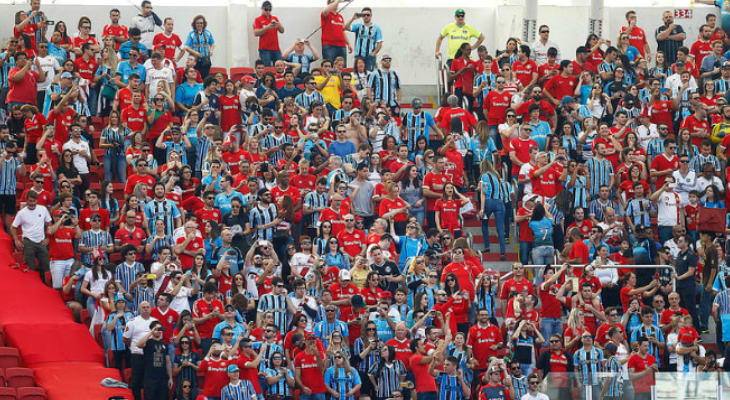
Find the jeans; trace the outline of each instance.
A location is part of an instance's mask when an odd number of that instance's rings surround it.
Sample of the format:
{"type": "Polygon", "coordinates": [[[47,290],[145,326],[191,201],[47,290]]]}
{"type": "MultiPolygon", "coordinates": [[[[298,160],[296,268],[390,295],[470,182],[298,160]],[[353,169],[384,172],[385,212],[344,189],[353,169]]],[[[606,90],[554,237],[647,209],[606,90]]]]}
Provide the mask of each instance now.
{"type": "Polygon", "coordinates": [[[340,46],[322,45],[322,52],[323,60],[329,60],[333,62],[339,56],[343,57],[345,61],[345,68],[347,65],[347,48],[344,46],[340,46]]]}
{"type": "Polygon", "coordinates": [[[325,393],[313,393],[309,395],[307,395],[302,392],[299,397],[299,400],[325,400],[325,393]]]}
{"type": "Polygon", "coordinates": [[[688,287],[678,287],[677,291],[680,296],[680,305],[687,310],[692,318],[693,322],[693,326],[699,326],[699,321],[696,304],[696,286],[692,284],[688,287]]]}
{"type": "Polygon", "coordinates": [[[168,380],[164,378],[156,379],[150,379],[146,378],[144,381],[144,396],[145,400],[160,400],[169,398],[169,393],[167,384],[168,380]]]}
{"type": "Polygon", "coordinates": [[[710,329],[708,323],[711,309],[714,298],[712,290],[708,292],[704,290],[706,289],[704,285],[697,285],[700,293],[699,320],[698,326],[700,331],[706,331],[710,329]]]}
{"type": "Polygon", "coordinates": [[[428,229],[437,227],[436,226],[435,219],[435,211],[430,210],[426,210],[426,219],[427,227],[428,229]]]}
{"type": "Polygon", "coordinates": [[[658,226],[658,236],[659,242],[662,246],[668,240],[673,238],[673,236],[672,232],[673,226],[658,226]]]}
{"type": "Polygon", "coordinates": [[[410,210],[409,212],[409,216],[411,215],[416,217],[419,224],[419,225],[423,226],[423,225],[425,218],[425,209],[426,208],[422,207],[420,209],[414,210],[410,210]]]}
{"type": "Polygon", "coordinates": [[[282,54],[280,50],[271,50],[259,49],[259,59],[264,62],[265,66],[269,67],[273,66],[274,62],[278,60],[282,59],[282,54]]]}
{"type": "Polygon", "coordinates": [[[115,176],[118,182],[126,182],[127,162],[125,156],[122,154],[114,154],[113,152],[110,154],[105,154],[103,159],[105,175],[105,181],[112,181],[115,176]]]}
{"type": "Polygon", "coordinates": [[[196,63],[197,64],[193,67],[200,73],[202,79],[204,79],[209,75],[211,66],[204,66],[203,63],[203,59],[199,58],[196,63]]]}
{"type": "Polygon", "coordinates": [[[213,339],[211,338],[201,338],[201,346],[202,354],[206,357],[208,353],[212,344],[213,339]]]}
{"type": "Polygon", "coordinates": [[[369,56],[366,56],[362,57],[365,63],[365,66],[367,71],[371,71],[375,70],[377,66],[376,63],[376,58],[377,57],[368,55],[369,56]]]}
{"type": "Polygon", "coordinates": [[[500,137],[500,135],[498,131],[498,125],[489,125],[488,128],[489,137],[494,141],[494,143],[498,150],[502,150],[502,141],[500,137]]]}
{"type": "Polygon", "coordinates": [[[90,86],[89,90],[88,99],[87,97],[87,102],[91,116],[95,116],[97,115],[97,111],[98,93],[96,89],[90,86]]]}
{"type": "Polygon", "coordinates": [[[540,329],[541,333],[545,339],[545,342],[543,343],[543,347],[548,347],[549,345],[550,336],[557,334],[562,334],[562,322],[560,318],[550,318],[542,317],[540,323],[540,329]]]}
{"type": "Polygon", "coordinates": [[[141,392],[143,387],[143,383],[145,366],[144,356],[140,354],[132,354],[131,359],[131,375],[130,379],[129,386],[132,391],[135,400],[142,400],[141,392]]]}
{"type": "MultiPolygon", "coordinates": [[[[418,392],[417,395],[417,400],[437,400],[437,392],[433,391],[435,392],[418,392]]],[[[300,395],[300,400],[301,400],[301,396],[300,395]]]]}
{"type": "Polygon", "coordinates": [[[495,223],[500,247],[500,254],[505,254],[505,238],[504,227],[505,209],[503,200],[493,199],[486,199],[483,208],[484,219],[482,219],[482,232],[484,239],[484,243],[485,249],[489,249],[489,231],[488,224],[490,215],[494,214],[495,223]]]}
{"type": "Polygon", "coordinates": [[[529,260],[532,248],[532,242],[524,242],[520,241],[519,244],[519,250],[518,248],[520,262],[525,265],[529,264],[529,260]]]}
{"type": "Polygon", "coordinates": [[[541,246],[533,248],[532,253],[532,262],[536,265],[545,265],[553,263],[554,251],[554,246],[541,246]]]}

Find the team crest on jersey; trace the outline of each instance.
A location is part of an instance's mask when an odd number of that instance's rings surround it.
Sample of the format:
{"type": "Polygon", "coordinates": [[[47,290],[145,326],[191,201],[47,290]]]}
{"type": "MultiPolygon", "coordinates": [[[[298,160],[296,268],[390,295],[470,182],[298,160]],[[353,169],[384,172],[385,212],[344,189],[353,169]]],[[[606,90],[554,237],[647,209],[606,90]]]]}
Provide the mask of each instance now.
{"type": "Polygon", "coordinates": [[[477,337],[481,337],[482,333],[483,332],[479,331],[477,333],[477,337]]]}
{"type": "Polygon", "coordinates": [[[349,288],[348,291],[349,293],[353,293],[353,289],[351,288],[349,288]]]}
{"type": "Polygon", "coordinates": [[[466,35],[467,34],[467,30],[463,29],[465,30],[462,30],[462,33],[466,35]]]}
{"type": "Polygon", "coordinates": [[[193,243],[193,248],[197,248],[196,249],[199,247],[198,243],[193,243]]]}

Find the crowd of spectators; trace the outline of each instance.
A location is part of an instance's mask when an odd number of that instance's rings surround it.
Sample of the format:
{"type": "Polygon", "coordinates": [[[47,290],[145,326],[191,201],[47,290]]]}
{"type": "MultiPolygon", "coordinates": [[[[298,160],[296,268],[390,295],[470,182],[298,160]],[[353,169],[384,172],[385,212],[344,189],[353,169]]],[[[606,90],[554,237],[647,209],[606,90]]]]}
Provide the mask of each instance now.
{"type": "Polygon", "coordinates": [[[667,10],[654,34],[659,47],[653,49],[632,10],[614,41],[591,34],[574,52],[550,41],[550,26],[540,25],[534,44],[510,37],[503,49],[486,49],[483,35],[459,8],[437,37],[435,56],[446,61],[449,90],[432,115],[419,97],[403,102],[403,87],[371,7],[340,14],[342,0],[330,0],[321,13],[322,47],[300,38],[282,52],[278,36],[296,21],[280,21],[265,0],[251,30],[259,40],[258,59],[249,71],[234,79],[212,65],[218,33],[201,14],[193,18],[190,33],[178,36],[173,18],[160,18],[146,0],[128,28],[115,8],[97,37],[87,16],[79,17],[76,34],[41,10],[41,0],[30,0],[31,9],[15,13],[14,33],[0,57],[0,206],[4,226],[25,261],[15,267],[38,272],[45,283],[58,290],[77,318],[88,311],[92,333],[99,327],[110,367],[127,370],[135,399],[221,399],[358,399],[478,400],[574,398],[588,386],[594,399],[649,399],[655,370],[679,372],[683,380],[718,368],[730,331],[730,268],[725,260],[730,142],[730,40],[710,13],[698,32],[685,32],[667,10]],[[468,241],[464,223],[470,218],[481,219],[483,248],[468,241]],[[509,244],[519,250],[507,277],[482,259],[507,261],[509,244]],[[714,323],[718,351],[699,343],[714,323]],[[499,255],[490,255],[496,239],[499,255]]]}

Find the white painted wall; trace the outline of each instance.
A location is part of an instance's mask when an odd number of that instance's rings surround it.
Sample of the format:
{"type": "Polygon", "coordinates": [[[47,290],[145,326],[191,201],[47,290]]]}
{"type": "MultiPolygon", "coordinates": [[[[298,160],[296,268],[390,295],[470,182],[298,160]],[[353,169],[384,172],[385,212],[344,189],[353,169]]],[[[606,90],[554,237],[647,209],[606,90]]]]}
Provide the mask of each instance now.
{"type": "MultiPolygon", "coordinates": [[[[459,6],[435,8],[403,7],[374,8],[374,22],[382,27],[384,39],[383,52],[393,55],[393,68],[398,71],[405,85],[434,85],[436,77],[434,54],[436,38],[443,26],[453,21],[453,12],[459,6]]],[[[178,6],[156,6],[155,10],[160,17],[172,16],[176,21],[176,33],[183,38],[189,31],[192,17],[203,12],[217,42],[217,49],[213,60],[214,66],[251,66],[257,57],[257,39],[252,34],[251,25],[260,12],[259,8],[250,6],[247,2],[226,4],[211,0],[206,8],[178,6]]],[[[521,35],[524,6],[518,1],[503,1],[500,6],[465,7],[468,22],[484,33],[486,45],[493,55],[497,48],[503,49],[508,37],[521,35]]],[[[589,2],[577,2],[578,6],[539,6],[537,24],[548,24],[551,28],[551,39],[559,44],[564,58],[572,58],[576,47],[583,44],[588,34],[589,2]]],[[[309,7],[283,7],[275,5],[274,14],[280,18],[287,31],[279,37],[282,50],[299,37],[305,37],[318,28],[321,9],[309,7]]],[[[99,5],[74,6],[43,3],[43,8],[49,19],[65,21],[74,33],[79,16],[86,15],[91,18],[93,31],[99,33],[108,19],[109,6],[99,5]]],[[[651,48],[655,48],[654,31],[661,22],[661,14],[667,7],[644,7],[635,9],[639,15],[639,24],[649,35],[651,48]]],[[[619,28],[624,24],[626,8],[605,7],[604,12],[604,36],[615,41],[619,28]]],[[[704,23],[706,13],[717,12],[715,7],[696,5],[694,9],[694,18],[690,20],[677,20],[684,28],[690,38],[696,38],[699,26],[704,23]]],[[[0,3],[0,13],[7,22],[16,11],[29,7],[0,3]]],[[[118,7],[122,12],[122,22],[127,25],[137,10],[128,3],[118,7]]],[[[368,2],[357,2],[342,12],[346,19],[368,2]]],[[[8,38],[12,33],[12,27],[8,23],[0,25],[0,38],[8,38]]],[[[318,31],[310,39],[315,46],[320,47],[321,36],[318,31]]],[[[444,43],[442,50],[447,51],[444,43]]]]}

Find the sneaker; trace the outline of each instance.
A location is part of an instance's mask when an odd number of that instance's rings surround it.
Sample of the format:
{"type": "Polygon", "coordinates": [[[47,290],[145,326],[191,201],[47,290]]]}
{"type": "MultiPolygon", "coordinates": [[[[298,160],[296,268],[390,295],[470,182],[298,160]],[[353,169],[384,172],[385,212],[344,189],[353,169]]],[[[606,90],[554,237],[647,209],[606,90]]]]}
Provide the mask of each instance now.
{"type": "Polygon", "coordinates": [[[701,332],[701,334],[709,334],[709,330],[707,329],[702,329],[701,332]]]}

